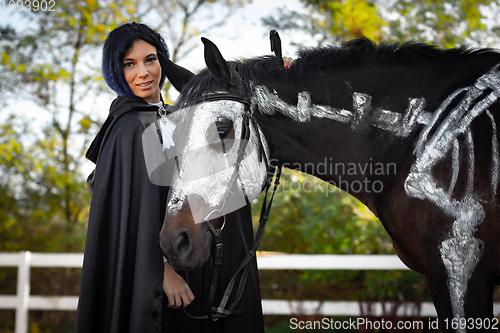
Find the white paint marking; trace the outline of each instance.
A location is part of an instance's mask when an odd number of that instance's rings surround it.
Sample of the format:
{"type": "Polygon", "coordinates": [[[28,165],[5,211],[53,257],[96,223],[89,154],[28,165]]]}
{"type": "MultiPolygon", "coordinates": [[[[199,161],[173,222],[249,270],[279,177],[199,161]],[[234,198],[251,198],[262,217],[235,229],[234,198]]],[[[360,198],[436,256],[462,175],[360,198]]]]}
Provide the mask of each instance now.
{"type": "MultiPolygon", "coordinates": [[[[373,125],[401,137],[407,137],[413,130],[416,124],[426,125],[419,137],[414,153],[417,158],[405,182],[405,191],[409,196],[430,201],[440,208],[447,214],[455,219],[447,239],[441,243],[440,254],[448,274],[448,285],[452,302],[453,313],[456,318],[465,318],[464,305],[468,281],[479,261],[483,250],[484,242],[473,237],[477,227],[483,222],[485,215],[484,208],[473,194],[475,158],[473,137],[470,127],[473,120],[481,114],[500,97],[500,74],[497,65],[478,79],[473,86],[458,89],[449,96],[434,113],[425,112],[426,101],[422,98],[409,99],[408,107],[404,115],[386,110],[371,110],[371,96],[360,93],[353,93],[353,111],[338,109],[328,106],[312,104],[309,92],[299,92],[297,108],[280,99],[276,92],[270,93],[265,87],[255,86],[255,95],[252,102],[258,105],[263,113],[271,115],[277,111],[299,122],[309,121],[312,117],[329,119],[350,124],[354,130],[367,116],[371,112],[373,125]],[[465,135],[467,170],[467,180],[465,197],[460,201],[453,198],[453,193],[458,177],[460,167],[459,158],[460,149],[458,137],[465,135]],[[437,185],[438,181],[432,176],[432,168],[452,151],[452,179],[447,191],[437,185]],[[460,95],[465,95],[447,116],[440,122],[441,116],[460,95]],[[482,97],[487,89],[492,90],[486,97],[482,97]],[[434,133],[429,137],[434,128],[434,133]]],[[[492,177],[493,199],[496,195],[500,173],[497,135],[494,118],[489,114],[493,125],[492,154],[492,177]]]]}
{"type": "MultiPolygon", "coordinates": [[[[455,318],[465,318],[465,311],[464,307],[468,283],[482,255],[485,243],[481,240],[473,237],[478,227],[483,221],[485,217],[485,211],[479,200],[473,195],[475,156],[474,158],[474,144],[470,127],[473,120],[481,114],[500,97],[500,73],[497,65],[487,73],[480,77],[474,85],[468,88],[458,89],[446,99],[435,113],[433,119],[422,132],[414,153],[417,159],[410,172],[405,183],[405,190],[408,195],[421,199],[427,199],[435,204],[450,216],[456,219],[448,236],[440,245],[440,254],[448,274],[448,285],[453,313],[455,318]],[[464,134],[468,161],[467,171],[468,175],[465,198],[459,201],[452,197],[454,184],[458,170],[458,163],[456,159],[457,143],[458,137],[464,134]],[[453,156],[453,171],[451,191],[446,192],[437,185],[437,181],[432,174],[432,167],[445,158],[451,149],[453,156]],[[458,97],[463,91],[466,95],[438,126],[438,119],[454,99],[458,97]],[[437,127],[432,137],[428,139],[428,135],[435,126],[437,127]],[[486,97],[482,97],[487,89],[493,90],[486,97]]],[[[459,333],[467,330],[459,329],[459,333]]]]}
{"type": "Polygon", "coordinates": [[[498,141],[497,132],[497,128],[495,120],[493,116],[488,109],[486,112],[491,121],[492,127],[492,168],[491,166],[492,174],[491,178],[492,180],[492,202],[494,202],[496,198],[499,181],[500,162],[499,155],[498,141]]]}

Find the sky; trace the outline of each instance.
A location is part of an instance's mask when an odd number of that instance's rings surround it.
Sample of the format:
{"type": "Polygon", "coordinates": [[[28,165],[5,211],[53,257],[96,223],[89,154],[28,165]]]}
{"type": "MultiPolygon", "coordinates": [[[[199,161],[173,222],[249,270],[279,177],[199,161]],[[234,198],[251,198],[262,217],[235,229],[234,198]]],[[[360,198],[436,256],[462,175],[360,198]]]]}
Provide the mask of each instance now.
{"type": "MultiPolygon", "coordinates": [[[[302,5],[299,0],[291,0],[287,1],[277,0],[253,0],[251,4],[247,5],[230,18],[227,23],[223,28],[210,32],[210,35],[205,36],[214,42],[219,48],[226,59],[229,60],[240,57],[252,57],[271,53],[269,39],[269,28],[263,26],[261,22],[261,18],[278,12],[278,9],[284,6],[289,9],[298,10],[302,10],[302,5]]],[[[289,46],[293,36],[285,36],[282,32],[281,36],[283,47],[283,52],[292,56],[297,50],[289,46]]],[[[200,48],[200,52],[194,52],[188,59],[189,63],[193,59],[198,61],[203,61],[203,54],[200,48]]]]}

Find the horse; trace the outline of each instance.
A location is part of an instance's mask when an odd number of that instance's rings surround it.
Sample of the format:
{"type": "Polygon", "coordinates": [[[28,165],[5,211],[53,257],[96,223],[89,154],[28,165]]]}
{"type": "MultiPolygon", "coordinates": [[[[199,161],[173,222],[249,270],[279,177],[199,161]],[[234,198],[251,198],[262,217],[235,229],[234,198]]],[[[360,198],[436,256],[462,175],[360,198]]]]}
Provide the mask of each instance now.
{"type": "Polygon", "coordinates": [[[174,70],[166,75],[182,88],[173,117],[177,124],[178,165],[168,200],[166,216],[160,235],[160,244],[166,256],[174,267],[188,270],[197,267],[207,258],[212,237],[207,221],[217,225],[230,221],[231,212],[258,195],[269,181],[272,166],[284,166],[313,175],[346,191],[362,202],[377,216],[392,239],[394,250],[405,265],[424,275],[443,330],[447,332],[466,332],[481,331],[486,320],[493,320],[493,290],[500,278],[499,211],[498,185],[500,180],[500,165],[497,120],[500,116],[500,53],[493,49],[463,47],[445,50],[422,42],[376,44],[365,38],[358,38],[338,46],[327,46],[301,50],[292,66],[285,70],[281,58],[269,56],[227,62],[215,44],[203,37],[207,68],[196,75],[176,75],[174,70]]]}

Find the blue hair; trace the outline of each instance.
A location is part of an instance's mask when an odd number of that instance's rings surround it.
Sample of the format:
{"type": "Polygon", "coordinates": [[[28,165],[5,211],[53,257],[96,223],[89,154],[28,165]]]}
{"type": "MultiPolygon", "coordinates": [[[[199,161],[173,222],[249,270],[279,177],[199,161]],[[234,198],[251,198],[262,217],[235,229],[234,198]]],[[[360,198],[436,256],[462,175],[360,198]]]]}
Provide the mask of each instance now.
{"type": "MultiPolygon", "coordinates": [[[[134,95],[125,79],[123,68],[123,60],[125,56],[129,51],[136,40],[142,40],[150,44],[156,48],[157,52],[161,52],[167,57],[169,57],[169,50],[164,40],[161,35],[146,25],[140,23],[133,22],[126,23],[110,32],[105,41],[102,56],[102,71],[104,79],[108,86],[119,95],[133,97],[134,95]]],[[[162,75],[159,86],[161,90],[166,78],[165,72],[162,68],[162,75]]]]}

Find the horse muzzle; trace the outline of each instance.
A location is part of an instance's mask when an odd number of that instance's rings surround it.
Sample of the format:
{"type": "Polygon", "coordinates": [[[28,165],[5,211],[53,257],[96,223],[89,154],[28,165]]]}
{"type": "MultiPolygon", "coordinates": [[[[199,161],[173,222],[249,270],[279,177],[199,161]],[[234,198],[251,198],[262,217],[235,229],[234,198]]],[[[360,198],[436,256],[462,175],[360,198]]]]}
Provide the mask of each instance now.
{"type": "Polygon", "coordinates": [[[188,271],[201,267],[208,258],[210,251],[210,246],[212,239],[212,235],[204,223],[195,223],[188,201],[186,200],[180,209],[174,213],[167,211],[163,225],[160,234],[160,246],[166,258],[174,269],[188,271]]]}

